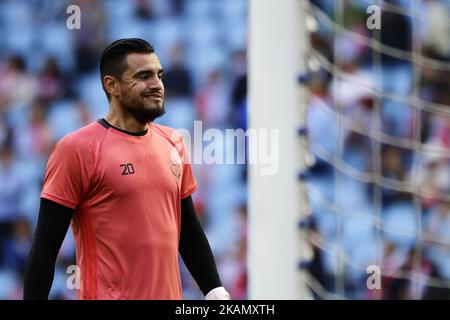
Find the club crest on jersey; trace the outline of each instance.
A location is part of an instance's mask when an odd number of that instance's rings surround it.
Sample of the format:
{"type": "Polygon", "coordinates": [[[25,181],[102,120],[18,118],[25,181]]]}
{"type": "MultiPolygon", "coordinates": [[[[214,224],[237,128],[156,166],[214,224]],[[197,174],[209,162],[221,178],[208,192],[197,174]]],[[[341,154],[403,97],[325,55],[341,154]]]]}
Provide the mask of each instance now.
{"type": "Polygon", "coordinates": [[[181,172],[181,164],[174,160],[171,160],[170,164],[170,168],[172,173],[177,180],[180,178],[181,172]]]}

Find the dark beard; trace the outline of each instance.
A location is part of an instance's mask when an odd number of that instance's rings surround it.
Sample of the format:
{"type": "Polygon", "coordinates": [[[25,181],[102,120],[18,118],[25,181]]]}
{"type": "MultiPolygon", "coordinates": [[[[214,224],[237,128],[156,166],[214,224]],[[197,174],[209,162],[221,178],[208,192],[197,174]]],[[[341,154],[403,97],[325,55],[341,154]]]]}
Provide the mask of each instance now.
{"type": "Polygon", "coordinates": [[[156,118],[160,117],[165,114],[165,113],[164,103],[161,109],[147,109],[142,107],[134,109],[135,108],[127,108],[127,109],[130,113],[139,123],[144,124],[145,124],[149,122],[153,122],[156,118]]]}

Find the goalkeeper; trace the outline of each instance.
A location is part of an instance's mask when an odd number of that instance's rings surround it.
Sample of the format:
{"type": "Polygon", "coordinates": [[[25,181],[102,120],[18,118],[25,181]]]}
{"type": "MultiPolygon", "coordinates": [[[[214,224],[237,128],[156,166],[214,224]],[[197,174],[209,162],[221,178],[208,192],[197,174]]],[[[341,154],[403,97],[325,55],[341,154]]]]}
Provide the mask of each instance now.
{"type": "Polygon", "coordinates": [[[131,38],[115,41],[103,51],[100,61],[101,82],[109,102],[109,111],[106,117],[90,124],[66,136],[57,143],[48,161],[43,185],[38,222],[28,260],[24,284],[24,299],[47,299],[52,285],[56,258],[71,222],[76,244],[76,258],[81,280],[78,295],[78,299],[183,299],[178,261],[178,251],[206,299],[230,299],[229,295],[222,285],[209,244],[197,218],[191,195],[197,188],[182,137],[173,129],[156,124],[152,121],[164,114],[164,103],[163,69],[153,47],[142,39],[131,38]]]}

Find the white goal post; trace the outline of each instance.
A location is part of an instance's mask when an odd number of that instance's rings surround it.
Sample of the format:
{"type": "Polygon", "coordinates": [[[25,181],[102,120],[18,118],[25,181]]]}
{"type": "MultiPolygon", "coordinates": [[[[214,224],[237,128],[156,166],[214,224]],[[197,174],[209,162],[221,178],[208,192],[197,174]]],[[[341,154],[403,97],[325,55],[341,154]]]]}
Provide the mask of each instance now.
{"type": "Polygon", "coordinates": [[[248,114],[249,128],[259,130],[279,130],[279,171],[272,175],[262,175],[259,165],[249,165],[248,187],[249,191],[249,234],[248,251],[249,299],[310,299],[310,294],[303,278],[307,276],[299,267],[299,262],[308,256],[309,249],[306,244],[300,240],[299,220],[308,213],[305,186],[297,177],[305,165],[306,145],[303,137],[298,134],[298,129],[305,124],[306,107],[303,88],[297,80],[300,72],[304,70],[304,47],[306,40],[305,19],[302,0],[249,0],[249,101],[248,114]]]}

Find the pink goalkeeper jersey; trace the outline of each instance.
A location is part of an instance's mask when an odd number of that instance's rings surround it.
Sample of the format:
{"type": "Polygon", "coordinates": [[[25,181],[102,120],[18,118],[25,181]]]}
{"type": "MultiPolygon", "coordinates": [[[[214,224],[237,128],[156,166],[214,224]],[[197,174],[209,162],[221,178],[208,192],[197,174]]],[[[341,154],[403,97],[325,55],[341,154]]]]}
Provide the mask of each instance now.
{"type": "Polygon", "coordinates": [[[72,227],[76,244],[76,258],[81,278],[81,287],[78,293],[78,299],[182,299],[182,293],[178,262],[178,249],[180,230],[180,201],[193,193],[197,187],[181,135],[171,128],[149,123],[147,134],[134,135],[115,129],[102,119],[68,135],[58,142],[48,161],[41,197],[45,198],[76,210],[72,223],[72,227]]]}

